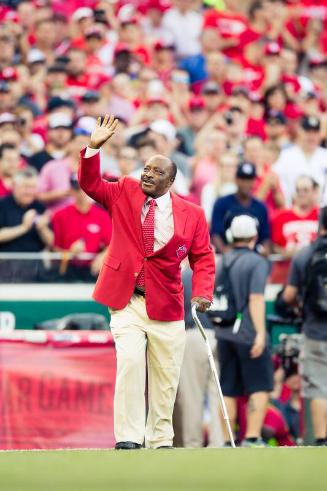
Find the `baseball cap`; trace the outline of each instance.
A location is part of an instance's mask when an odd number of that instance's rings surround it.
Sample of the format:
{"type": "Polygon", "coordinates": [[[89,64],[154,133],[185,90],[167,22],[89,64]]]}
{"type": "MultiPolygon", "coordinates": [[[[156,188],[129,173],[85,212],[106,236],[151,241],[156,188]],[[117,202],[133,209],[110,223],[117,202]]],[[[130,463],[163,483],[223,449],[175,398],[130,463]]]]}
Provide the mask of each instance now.
{"type": "Polygon", "coordinates": [[[229,229],[231,235],[233,239],[248,239],[252,238],[256,236],[258,232],[257,227],[257,220],[249,215],[240,215],[235,217],[234,217],[232,221],[229,229]]]}
{"type": "Polygon", "coordinates": [[[190,98],[188,105],[190,111],[194,111],[201,110],[205,108],[205,103],[204,99],[200,96],[195,96],[195,95],[190,98]]]}
{"type": "Polygon", "coordinates": [[[72,120],[70,117],[63,113],[54,113],[49,116],[48,121],[48,126],[50,129],[63,128],[72,128],[72,124],[73,124],[72,120]]]}
{"type": "Polygon", "coordinates": [[[43,52],[37,49],[32,49],[28,52],[27,57],[27,63],[29,64],[40,63],[44,63],[46,60],[45,56],[43,52]]]}
{"type": "Polygon", "coordinates": [[[94,90],[89,90],[85,92],[81,98],[81,101],[84,102],[94,102],[99,101],[100,97],[99,92],[94,90]]]}
{"type": "Polygon", "coordinates": [[[171,42],[166,41],[162,40],[159,40],[154,43],[153,47],[155,51],[166,50],[172,50],[172,52],[175,48],[173,43],[171,42]]]}
{"type": "Polygon", "coordinates": [[[2,112],[4,113],[0,114],[0,125],[8,123],[10,123],[14,124],[16,121],[17,120],[15,115],[11,113],[7,112],[2,112]]]}
{"type": "Polygon", "coordinates": [[[117,43],[114,50],[114,55],[117,55],[123,52],[125,52],[130,53],[131,51],[129,47],[124,43],[117,43]]]}
{"type": "Polygon", "coordinates": [[[320,119],[314,116],[306,116],[302,118],[301,123],[301,127],[306,131],[319,131],[320,129],[320,119]]]}
{"type": "Polygon", "coordinates": [[[219,85],[216,82],[210,81],[206,83],[205,83],[202,89],[202,94],[216,94],[220,93],[220,89],[219,85]]]}
{"type": "Polygon", "coordinates": [[[91,8],[85,7],[80,7],[73,12],[72,16],[72,20],[77,22],[83,19],[88,18],[92,18],[93,16],[93,12],[91,8]]]}
{"type": "Polygon", "coordinates": [[[54,96],[49,99],[49,100],[47,104],[47,111],[50,112],[60,107],[67,107],[74,108],[74,104],[72,100],[68,99],[65,99],[59,96],[54,96]]]}
{"type": "Polygon", "coordinates": [[[96,120],[96,119],[90,116],[83,116],[78,119],[76,126],[75,133],[75,134],[79,133],[80,134],[85,134],[90,135],[96,126],[97,121],[96,120]]]}
{"type": "Polygon", "coordinates": [[[268,114],[266,119],[268,123],[273,121],[278,123],[282,125],[286,125],[287,123],[287,119],[283,113],[279,111],[270,110],[268,114]]]}
{"type": "Polygon", "coordinates": [[[140,10],[143,14],[149,12],[147,11],[153,9],[158,10],[163,13],[168,9],[170,8],[171,4],[169,0],[146,0],[143,5],[140,6],[140,10]]]}
{"type": "Polygon", "coordinates": [[[157,133],[165,137],[168,141],[173,141],[176,137],[176,129],[174,125],[170,122],[168,120],[160,119],[162,120],[157,120],[150,124],[149,129],[155,133],[157,133]]]}
{"type": "Polygon", "coordinates": [[[279,43],[273,41],[268,43],[265,46],[265,51],[264,49],[265,55],[272,56],[279,55],[281,51],[281,47],[279,43]]]}
{"type": "Polygon", "coordinates": [[[256,169],[254,165],[250,162],[244,161],[238,165],[236,173],[236,177],[242,179],[255,179],[257,174],[256,173],[256,169]]]}
{"type": "Polygon", "coordinates": [[[17,80],[18,76],[17,70],[13,67],[8,66],[8,67],[3,68],[1,75],[1,76],[3,80],[12,81],[17,80]]]}

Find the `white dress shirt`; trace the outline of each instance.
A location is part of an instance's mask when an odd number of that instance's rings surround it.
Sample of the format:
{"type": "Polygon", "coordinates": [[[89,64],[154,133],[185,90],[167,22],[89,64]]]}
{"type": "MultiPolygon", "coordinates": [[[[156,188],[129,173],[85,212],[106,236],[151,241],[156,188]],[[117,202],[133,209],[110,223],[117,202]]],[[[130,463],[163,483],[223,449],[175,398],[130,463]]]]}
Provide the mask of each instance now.
{"type": "MultiPolygon", "coordinates": [[[[154,252],[166,245],[173,235],[174,231],[174,225],[172,203],[170,192],[169,191],[155,200],[157,205],[155,208],[154,239],[154,252]]],[[[141,215],[141,223],[143,224],[146,215],[149,209],[148,202],[152,199],[149,195],[142,208],[141,215]]],[[[99,150],[86,147],[85,158],[90,158],[99,152],[99,150]]]]}

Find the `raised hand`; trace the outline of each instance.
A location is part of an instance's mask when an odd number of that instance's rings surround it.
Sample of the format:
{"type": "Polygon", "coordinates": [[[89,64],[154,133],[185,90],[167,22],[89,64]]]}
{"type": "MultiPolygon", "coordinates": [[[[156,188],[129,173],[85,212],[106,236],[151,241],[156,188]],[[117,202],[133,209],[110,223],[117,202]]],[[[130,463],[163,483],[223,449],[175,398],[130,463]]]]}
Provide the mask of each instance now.
{"type": "Polygon", "coordinates": [[[106,114],[102,122],[101,121],[101,117],[98,118],[96,126],[91,135],[89,147],[91,148],[98,149],[108,140],[114,135],[116,129],[118,124],[118,120],[112,115],[110,117],[106,114]]]}

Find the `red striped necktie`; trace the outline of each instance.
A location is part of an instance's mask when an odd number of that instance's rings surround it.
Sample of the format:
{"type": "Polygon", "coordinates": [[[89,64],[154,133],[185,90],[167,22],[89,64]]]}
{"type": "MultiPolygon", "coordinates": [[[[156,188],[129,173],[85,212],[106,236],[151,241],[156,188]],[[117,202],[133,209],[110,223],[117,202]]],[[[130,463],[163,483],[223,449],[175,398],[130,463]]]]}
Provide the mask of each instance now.
{"type": "MultiPolygon", "coordinates": [[[[154,229],[155,209],[156,203],[155,199],[152,199],[145,204],[150,207],[149,208],[142,225],[143,239],[145,251],[146,256],[152,254],[154,249],[154,229]]],[[[145,281],[144,266],[143,266],[138,276],[136,283],[136,287],[145,290],[145,281]]]]}

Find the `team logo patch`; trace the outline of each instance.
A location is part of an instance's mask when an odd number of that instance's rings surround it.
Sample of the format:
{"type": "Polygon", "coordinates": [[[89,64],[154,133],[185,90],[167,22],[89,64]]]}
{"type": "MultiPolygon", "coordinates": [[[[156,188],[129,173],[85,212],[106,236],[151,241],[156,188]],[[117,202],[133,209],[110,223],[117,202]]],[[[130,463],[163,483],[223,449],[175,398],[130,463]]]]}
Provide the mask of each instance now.
{"type": "Polygon", "coordinates": [[[178,247],[176,251],[176,254],[178,258],[180,258],[186,255],[187,253],[187,249],[186,245],[181,245],[183,246],[178,247]]]}

